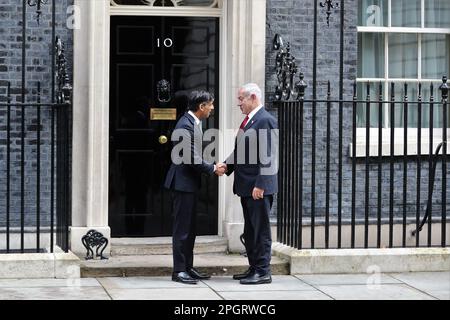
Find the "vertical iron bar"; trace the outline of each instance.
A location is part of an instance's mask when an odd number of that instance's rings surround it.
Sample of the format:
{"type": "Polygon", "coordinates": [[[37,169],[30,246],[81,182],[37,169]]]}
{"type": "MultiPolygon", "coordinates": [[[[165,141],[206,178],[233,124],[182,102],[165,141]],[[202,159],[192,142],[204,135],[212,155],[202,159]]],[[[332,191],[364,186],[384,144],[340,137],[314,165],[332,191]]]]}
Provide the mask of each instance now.
{"type": "Polygon", "coordinates": [[[65,219],[65,246],[64,251],[67,253],[69,249],[69,229],[70,225],[69,190],[69,132],[70,128],[69,123],[69,113],[70,109],[68,103],[64,108],[64,168],[64,211],[63,211],[65,219]]]}
{"type": "Polygon", "coordinates": [[[315,152],[316,146],[316,110],[317,88],[317,22],[317,16],[318,12],[317,4],[317,0],[314,0],[314,18],[313,57],[313,92],[312,115],[312,143],[311,148],[312,148],[311,179],[311,248],[314,249],[315,245],[315,197],[315,174],[316,156],[315,152]]]}
{"type": "Polygon", "coordinates": [[[11,101],[11,84],[12,83],[8,82],[7,91],[7,143],[7,156],[6,163],[7,161],[6,178],[6,250],[8,254],[10,251],[10,192],[11,182],[10,178],[11,154],[11,146],[10,148],[11,140],[11,105],[10,107],[11,101]]]}
{"type": "MultiPolygon", "coordinates": [[[[41,174],[40,170],[41,166],[41,156],[40,152],[41,152],[40,146],[41,142],[41,107],[39,104],[37,107],[37,152],[36,150],[37,155],[37,159],[36,182],[36,252],[40,252],[40,186],[41,174]]],[[[37,103],[40,104],[41,102],[41,85],[40,80],[37,85],[37,103]]]]}
{"type": "Polygon", "coordinates": [[[279,192],[277,196],[278,203],[277,216],[277,241],[282,243],[282,229],[283,221],[282,217],[283,211],[283,196],[284,174],[283,176],[284,165],[282,160],[284,155],[284,125],[282,115],[282,107],[281,102],[278,102],[278,114],[280,134],[281,135],[279,145],[280,151],[279,155],[280,159],[279,164],[279,169],[280,171],[278,183],[279,192]]]}
{"type": "Polygon", "coordinates": [[[300,139],[299,137],[300,143],[300,153],[299,158],[300,160],[299,169],[299,216],[300,214],[299,221],[298,245],[298,250],[303,248],[302,238],[303,218],[303,134],[304,128],[303,130],[304,110],[304,98],[302,95],[300,102],[300,117],[299,121],[300,139]]]}
{"type": "Polygon", "coordinates": [[[370,161],[370,106],[371,108],[370,99],[370,83],[367,83],[366,88],[366,125],[365,156],[365,210],[364,233],[364,247],[368,248],[369,219],[369,212],[370,190],[370,165],[369,167],[370,161]]]}
{"type": "Polygon", "coordinates": [[[26,82],[26,17],[26,0],[21,1],[23,5],[22,12],[22,91],[21,122],[21,193],[20,219],[21,227],[21,253],[25,252],[24,251],[24,232],[25,198],[25,164],[24,160],[25,156],[25,106],[26,82]]]}
{"type": "Polygon", "coordinates": [[[429,171],[428,178],[429,176],[428,183],[428,202],[431,204],[427,207],[429,208],[428,229],[427,246],[431,248],[432,236],[432,214],[433,210],[432,201],[431,197],[433,192],[433,180],[432,176],[433,164],[433,147],[434,141],[433,137],[434,125],[434,87],[432,82],[430,88],[430,111],[429,109],[430,114],[429,137],[429,164],[428,173],[429,171]]]}
{"type": "Polygon", "coordinates": [[[61,114],[61,110],[60,106],[57,106],[56,113],[56,138],[55,136],[56,144],[56,229],[57,245],[63,250],[62,235],[62,229],[61,224],[63,223],[62,219],[61,210],[61,176],[62,178],[61,169],[61,114]]]}
{"type": "Polygon", "coordinates": [[[50,209],[50,250],[52,254],[54,251],[54,242],[55,232],[54,228],[55,216],[55,162],[55,106],[53,105],[51,109],[51,179],[50,177],[51,184],[50,193],[51,191],[50,200],[51,198],[50,209]]]}
{"type": "Polygon", "coordinates": [[[297,200],[298,194],[296,191],[296,173],[298,169],[298,163],[296,157],[296,146],[297,142],[296,129],[296,119],[295,114],[296,110],[296,106],[295,102],[290,102],[291,110],[290,114],[292,118],[291,125],[291,153],[290,151],[291,159],[291,165],[292,171],[291,173],[293,182],[290,187],[291,189],[291,204],[292,208],[291,215],[291,246],[295,247],[296,237],[296,226],[297,204],[297,200]]]}
{"type": "MultiPolygon", "coordinates": [[[[293,167],[292,169],[293,162],[292,145],[293,141],[292,136],[293,132],[292,127],[292,102],[287,102],[288,108],[288,136],[287,145],[289,149],[288,154],[287,152],[288,158],[287,166],[288,170],[288,175],[290,182],[293,174],[293,167]]],[[[294,196],[292,192],[292,184],[288,182],[288,211],[287,209],[288,215],[288,245],[292,247],[292,241],[293,209],[293,200],[294,196]]]]}
{"type": "Polygon", "coordinates": [[[357,106],[357,84],[355,80],[353,87],[353,97],[352,132],[352,199],[351,228],[351,248],[355,248],[355,230],[356,208],[356,142],[357,144],[356,136],[357,124],[356,120],[357,106]]]}
{"type": "Polygon", "coordinates": [[[377,215],[377,248],[381,248],[381,231],[382,197],[382,166],[383,162],[382,157],[382,146],[383,142],[382,135],[382,119],[383,102],[382,104],[383,98],[383,87],[381,81],[379,84],[379,93],[378,116],[378,192],[377,215]]]}
{"type": "Polygon", "coordinates": [[[51,66],[52,78],[51,86],[52,85],[51,89],[51,93],[52,103],[55,103],[55,78],[56,74],[55,71],[56,65],[55,67],[56,61],[56,49],[55,45],[56,41],[56,7],[55,9],[56,4],[56,0],[52,0],[52,43],[51,48],[52,62],[51,66]]]}
{"type": "Polygon", "coordinates": [[[287,194],[288,180],[287,171],[288,164],[287,163],[287,142],[286,144],[288,127],[286,121],[287,123],[287,109],[286,111],[287,104],[285,101],[283,104],[283,114],[284,132],[283,137],[284,142],[284,146],[283,151],[284,149],[283,160],[284,165],[283,172],[283,214],[283,230],[282,234],[283,236],[283,243],[287,245],[287,227],[288,223],[287,216],[287,208],[286,204],[288,195],[287,194]]]}
{"type": "Polygon", "coordinates": [[[408,144],[407,146],[408,140],[408,85],[404,83],[404,95],[405,93],[404,100],[404,139],[403,144],[404,144],[403,167],[403,221],[402,242],[402,246],[406,248],[406,240],[407,218],[407,181],[408,149],[408,144]]]}
{"type": "MultiPolygon", "coordinates": [[[[420,229],[419,228],[420,220],[420,213],[421,191],[421,152],[422,154],[421,146],[422,140],[421,142],[422,137],[421,133],[422,127],[422,85],[423,84],[419,83],[418,88],[419,93],[418,96],[418,117],[417,148],[417,181],[416,188],[417,192],[416,197],[416,230],[420,229]]],[[[420,238],[419,235],[420,232],[416,232],[416,247],[419,247],[420,238]]]]}
{"type": "Polygon", "coordinates": [[[393,224],[394,224],[393,220],[394,198],[394,170],[395,152],[395,148],[394,144],[395,140],[395,84],[391,82],[391,93],[390,122],[390,196],[389,219],[389,247],[392,248],[393,246],[393,224]]]}
{"type": "Polygon", "coordinates": [[[341,240],[342,236],[341,232],[342,220],[342,191],[343,169],[343,101],[344,81],[343,77],[344,71],[344,25],[345,21],[344,16],[344,5],[345,1],[341,0],[340,3],[341,8],[340,23],[340,66],[339,95],[339,135],[338,158],[338,213],[338,232],[337,247],[341,249],[341,240]]]}
{"type": "Polygon", "coordinates": [[[329,247],[329,219],[330,211],[329,213],[330,205],[330,151],[331,129],[331,94],[330,81],[328,81],[327,86],[327,118],[326,145],[327,143],[326,150],[326,201],[325,224],[325,248],[328,249],[329,247]]]}
{"type": "MultiPolygon", "coordinates": [[[[55,132],[54,127],[55,115],[54,113],[55,111],[53,106],[51,109],[51,122],[52,120],[51,132],[52,136],[51,141],[51,189],[50,202],[51,200],[50,209],[50,250],[52,254],[54,251],[54,218],[55,212],[54,203],[55,199],[54,186],[54,155],[54,136],[55,132]]],[[[55,91],[56,83],[55,79],[56,73],[56,45],[55,47],[56,39],[56,0],[52,0],[52,46],[51,44],[52,52],[52,66],[51,64],[52,80],[51,95],[52,103],[55,103],[55,91]]]]}
{"type": "Polygon", "coordinates": [[[446,216],[447,212],[446,205],[447,200],[446,196],[447,190],[447,129],[448,125],[447,120],[447,107],[448,97],[446,94],[443,98],[442,108],[443,107],[443,140],[442,163],[442,210],[441,233],[441,246],[444,247],[446,246],[446,216]]]}
{"type": "Polygon", "coordinates": [[[294,189],[294,205],[295,203],[294,212],[294,225],[293,242],[293,246],[298,249],[298,230],[299,212],[300,210],[299,205],[301,194],[298,187],[299,173],[300,169],[299,168],[299,138],[298,140],[299,134],[299,125],[298,127],[299,119],[299,102],[294,102],[294,133],[294,166],[295,170],[294,175],[294,181],[293,185],[294,189]]]}

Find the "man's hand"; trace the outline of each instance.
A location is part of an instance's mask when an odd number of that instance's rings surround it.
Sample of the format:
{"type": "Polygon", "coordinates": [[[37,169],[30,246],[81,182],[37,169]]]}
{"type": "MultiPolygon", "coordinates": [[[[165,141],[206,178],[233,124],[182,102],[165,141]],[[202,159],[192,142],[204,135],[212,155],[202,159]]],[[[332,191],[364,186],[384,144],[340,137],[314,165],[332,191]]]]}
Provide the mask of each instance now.
{"type": "Polygon", "coordinates": [[[264,195],[264,191],[265,190],[261,189],[255,187],[253,190],[252,195],[253,199],[256,200],[263,199],[264,195]]]}
{"type": "Polygon", "coordinates": [[[216,171],[214,173],[218,176],[223,176],[224,174],[227,170],[227,165],[223,163],[220,163],[216,164],[216,171]]]}

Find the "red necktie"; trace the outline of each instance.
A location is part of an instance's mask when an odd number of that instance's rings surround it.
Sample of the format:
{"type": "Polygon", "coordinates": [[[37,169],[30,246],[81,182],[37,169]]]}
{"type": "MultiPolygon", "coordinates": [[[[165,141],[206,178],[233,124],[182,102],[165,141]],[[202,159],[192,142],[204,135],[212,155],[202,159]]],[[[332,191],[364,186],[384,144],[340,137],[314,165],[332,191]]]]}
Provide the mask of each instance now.
{"type": "Polygon", "coordinates": [[[242,131],[245,127],[249,119],[248,114],[243,121],[240,127],[241,130],[242,128],[242,131]]]}

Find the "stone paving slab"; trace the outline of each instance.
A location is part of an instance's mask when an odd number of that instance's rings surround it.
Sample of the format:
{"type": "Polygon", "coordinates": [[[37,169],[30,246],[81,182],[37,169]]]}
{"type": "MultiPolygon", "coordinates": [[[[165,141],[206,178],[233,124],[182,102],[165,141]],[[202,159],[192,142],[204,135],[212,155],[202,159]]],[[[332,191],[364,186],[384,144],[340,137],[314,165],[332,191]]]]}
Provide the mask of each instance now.
{"type": "Polygon", "coordinates": [[[165,288],[161,289],[109,289],[108,292],[112,299],[117,300],[222,300],[222,298],[210,289],[196,286],[192,288],[175,288],[169,289],[165,288]]]}
{"type": "Polygon", "coordinates": [[[201,281],[196,285],[189,285],[173,282],[170,277],[152,277],[65,279],[8,279],[0,280],[0,300],[95,300],[116,299],[139,300],[284,300],[321,300],[325,299],[372,300],[415,300],[419,299],[428,300],[433,300],[437,299],[450,300],[450,288],[447,283],[448,272],[431,272],[427,273],[381,274],[378,282],[367,281],[372,275],[361,274],[357,275],[300,275],[294,276],[274,275],[272,284],[256,285],[241,285],[229,276],[213,277],[209,280],[201,281]]]}
{"type": "Polygon", "coordinates": [[[389,274],[393,277],[411,286],[423,291],[443,291],[450,292],[450,272],[419,272],[417,273],[409,273],[389,274]]]}
{"type": "Polygon", "coordinates": [[[258,291],[254,292],[244,291],[240,291],[218,292],[225,300],[265,300],[332,300],[332,298],[323,293],[316,290],[303,290],[301,291],[258,291]]]}
{"type": "Polygon", "coordinates": [[[317,286],[317,289],[337,300],[436,300],[435,298],[420,291],[403,284],[386,284],[382,285],[374,285],[370,286],[366,285],[333,285],[317,286]]]}
{"type": "MultiPolygon", "coordinates": [[[[98,280],[106,290],[117,289],[169,289],[180,288],[185,289],[188,285],[177,282],[172,281],[170,277],[144,277],[116,278],[113,277],[109,278],[99,278],[98,280]]],[[[200,282],[196,285],[191,286],[196,288],[200,287],[203,288],[207,288],[207,284],[200,282]]]]}
{"type": "Polygon", "coordinates": [[[235,291],[246,292],[273,291],[291,291],[314,290],[314,288],[307,284],[292,276],[285,276],[279,275],[277,276],[272,276],[272,283],[268,284],[254,285],[241,285],[238,280],[234,280],[230,277],[213,277],[209,280],[203,282],[207,285],[207,286],[218,292],[228,291],[226,292],[235,291]]]}
{"type": "Polygon", "coordinates": [[[0,291],[0,301],[3,300],[110,300],[110,298],[103,288],[99,287],[37,287],[35,288],[2,288],[0,291]]]}
{"type": "Polygon", "coordinates": [[[314,285],[361,285],[370,284],[376,281],[382,284],[399,284],[403,282],[390,276],[385,274],[321,274],[319,275],[296,275],[295,277],[309,284],[314,285]]]}
{"type": "Polygon", "coordinates": [[[427,291],[427,295],[428,294],[440,300],[450,300],[450,291],[444,291],[440,290],[442,291],[427,291]]]}
{"type": "Polygon", "coordinates": [[[101,285],[97,279],[89,278],[83,279],[77,278],[72,279],[0,279],[0,288],[18,288],[26,288],[49,287],[101,287],[101,285]]]}

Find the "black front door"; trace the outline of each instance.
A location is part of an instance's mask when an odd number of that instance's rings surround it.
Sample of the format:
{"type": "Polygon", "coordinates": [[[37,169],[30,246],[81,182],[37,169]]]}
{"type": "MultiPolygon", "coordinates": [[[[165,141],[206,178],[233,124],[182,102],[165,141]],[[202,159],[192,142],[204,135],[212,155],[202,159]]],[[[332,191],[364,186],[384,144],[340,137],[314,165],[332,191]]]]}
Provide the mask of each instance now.
{"type": "MultiPolygon", "coordinates": [[[[218,97],[219,63],[218,59],[219,45],[218,18],[180,17],[141,17],[111,16],[110,101],[109,222],[113,237],[139,237],[170,236],[172,231],[171,201],[170,192],[163,188],[164,178],[171,162],[170,157],[171,147],[170,136],[178,118],[186,111],[186,103],[185,94],[193,90],[208,90],[218,97]]],[[[202,186],[197,207],[198,215],[198,223],[197,230],[199,235],[217,235],[217,179],[213,177],[203,177],[202,186]]],[[[215,113],[207,120],[203,121],[203,130],[210,128],[218,128],[218,111],[220,107],[216,98],[215,105],[215,113]]]]}

